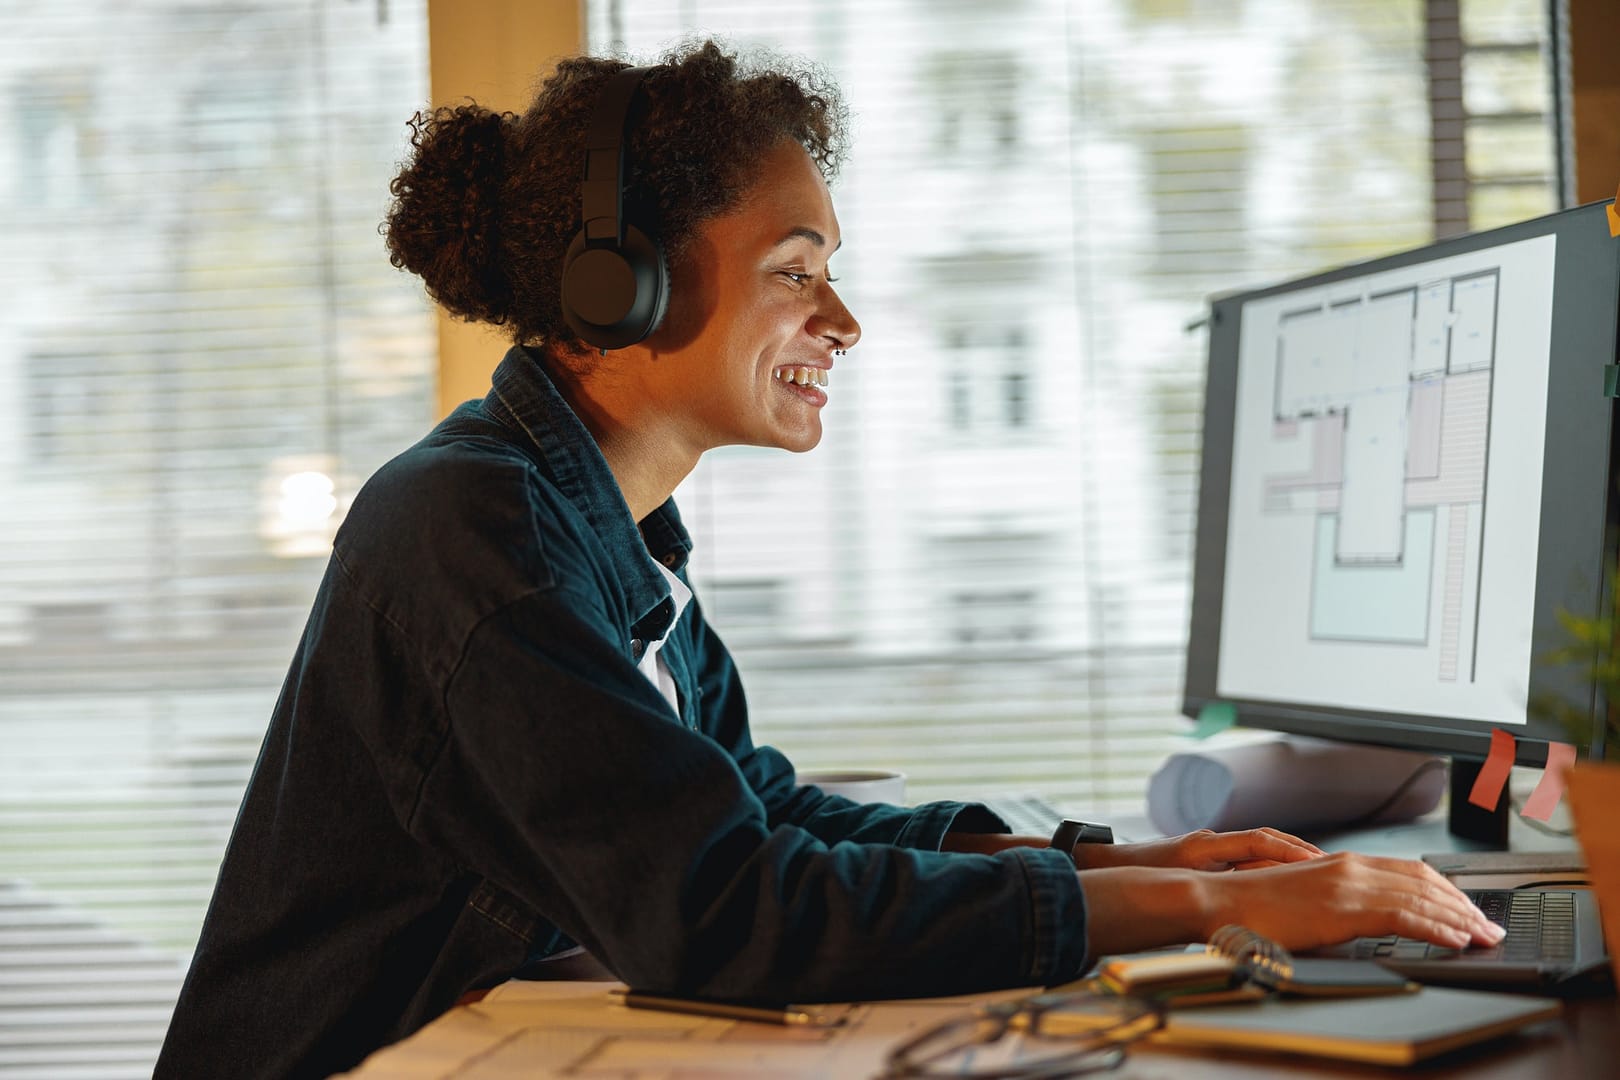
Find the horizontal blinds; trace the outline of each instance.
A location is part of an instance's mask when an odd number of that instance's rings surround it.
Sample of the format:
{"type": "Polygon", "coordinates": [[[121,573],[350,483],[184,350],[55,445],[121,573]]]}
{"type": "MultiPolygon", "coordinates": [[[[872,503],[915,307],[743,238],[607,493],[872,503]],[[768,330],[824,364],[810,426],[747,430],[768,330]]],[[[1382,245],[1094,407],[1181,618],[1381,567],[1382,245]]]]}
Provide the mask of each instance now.
{"type": "MultiPolygon", "coordinates": [[[[1315,0],[1227,7],[1167,2],[847,3],[591,2],[592,44],[646,54],[693,30],[812,55],[836,77],[855,112],[855,152],[836,193],[848,247],[834,263],[867,337],[834,374],[825,445],[804,457],[739,449],[713,454],[679,494],[699,542],[699,594],[740,657],[759,732],[806,766],[882,762],[908,769],[913,797],[1034,789],[1084,812],[1139,811],[1144,776],[1176,739],[1198,441],[1202,338],[1184,331],[1209,294],[1427,241],[1432,217],[1422,4],[1315,0]]],[[[431,423],[433,323],[415,280],[390,269],[375,231],[409,114],[426,99],[424,5],[411,2],[34,3],[0,11],[0,86],[15,119],[0,145],[0,499],[0,1072],[13,1076],[145,1076],[195,936],[232,818],[344,502],[367,474],[431,423]]],[[[1552,208],[1536,132],[1546,130],[1539,3],[1463,4],[1463,88],[1469,120],[1474,227],[1552,208]]]]}
{"type": "Polygon", "coordinates": [[[84,0],[9,4],[0,13],[0,91],[14,120],[0,141],[0,492],[0,862],[0,1072],[8,1076],[147,1076],[195,938],[236,809],[345,501],[363,478],[432,422],[433,322],[417,281],[390,268],[377,230],[411,113],[427,99],[425,5],[409,2],[288,4],[249,0],[155,5],[84,0]]]}
{"type": "MultiPolygon", "coordinates": [[[[1177,743],[1198,465],[1204,338],[1193,325],[1209,296],[1429,242],[1434,233],[1427,29],[1431,4],[1318,0],[1230,6],[1148,2],[972,4],[899,0],[758,4],[734,0],[600,0],[587,6],[592,46],[642,59],[692,35],[811,57],[835,79],[852,111],[852,156],[833,191],[846,244],[832,264],[865,338],[833,371],[822,446],[802,458],[742,449],[713,452],[677,494],[699,545],[693,562],[701,599],[740,659],[757,738],[778,744],[801,766],[884,764],[905,769],[915,799],[1032,789],[1085,814],[1142,813],[1146,776],[1177,743]]],[[[1470,132],[1469,167],[1481,176],[1510,169],[1525,179],[1509,201],[1475,192],[1475,228],[1554,209],[1541,4],[1464,4],[1459,30],[1480,40],[1449,100],[1467,93],[1470,113],[1515,112],[1511,145],[1470,132]],[[1526,132],[1543,132],[1542,151],[1525,151],[1526,132]]]]}

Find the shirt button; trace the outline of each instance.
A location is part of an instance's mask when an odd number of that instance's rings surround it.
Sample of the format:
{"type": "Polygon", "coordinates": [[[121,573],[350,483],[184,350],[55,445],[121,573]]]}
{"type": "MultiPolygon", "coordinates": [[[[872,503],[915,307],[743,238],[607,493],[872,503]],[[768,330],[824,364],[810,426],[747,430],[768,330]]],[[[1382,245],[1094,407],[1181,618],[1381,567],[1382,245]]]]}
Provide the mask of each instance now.
{"type": "Polygon", "coordinates": [[[637,638],[631,641],[630,646],[631,652],[633,657],[639,659],[643,654],[645,650],[645,643],[643,639],[637,638]]]}
{"type": "Polygon", "coordinates": [[[678,555],[672,552],[663,557],[662,564],[667,568],[673,569],[678,560],[678,555]]]}

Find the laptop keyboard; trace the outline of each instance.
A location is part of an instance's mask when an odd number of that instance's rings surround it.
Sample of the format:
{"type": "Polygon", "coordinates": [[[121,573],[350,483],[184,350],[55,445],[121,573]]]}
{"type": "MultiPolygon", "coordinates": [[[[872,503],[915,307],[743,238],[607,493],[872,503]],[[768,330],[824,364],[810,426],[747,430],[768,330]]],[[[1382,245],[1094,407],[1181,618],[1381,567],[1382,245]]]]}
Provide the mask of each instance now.
{"type": "Polygon", "coordinates": [[[1530,962],[1570,962],[1575,954],[1575,895],[1568,891],[1492,890],[1463,890],[1490,919],[1508,931],[1502,942],[1495,946],[1471,948],[1464,951],[1403,937],[1363,938],[1356,941],[1354,955],[1362,959],[1388,958],[1414,960],[1453,958],[1463,961],[1530,962]]]}

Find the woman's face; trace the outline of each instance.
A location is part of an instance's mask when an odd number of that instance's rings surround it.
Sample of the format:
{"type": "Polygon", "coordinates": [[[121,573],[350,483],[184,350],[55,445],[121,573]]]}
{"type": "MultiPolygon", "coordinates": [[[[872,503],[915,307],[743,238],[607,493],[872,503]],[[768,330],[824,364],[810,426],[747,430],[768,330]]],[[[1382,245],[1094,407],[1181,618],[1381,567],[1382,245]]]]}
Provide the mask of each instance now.
{"type": "Polygon", "coordinates": [[[835,293],[828,276],[828,261],[842,240],[826,183],[806,150],[785,140],[759,161],[756,179],[736,208],[701,225],[672,274],[670,311],[663,327],[645,343],[651,354],[648,375],[684,436],[700,452],[718,445],[747,444],[803,451],[816,446],[822,435],[820,410],[827,402],[836,350],[848,349],[859,339],[860,327],[835,293]]]}

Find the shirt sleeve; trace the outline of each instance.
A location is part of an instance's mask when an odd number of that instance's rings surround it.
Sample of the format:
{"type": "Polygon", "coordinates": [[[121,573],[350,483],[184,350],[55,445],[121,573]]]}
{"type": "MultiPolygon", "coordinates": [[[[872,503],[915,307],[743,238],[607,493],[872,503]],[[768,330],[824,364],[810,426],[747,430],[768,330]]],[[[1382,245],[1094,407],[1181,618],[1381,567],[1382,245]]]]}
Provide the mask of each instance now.
{"type": "Polygon", "coordinates": [[[407,825],[419,839],[516,894],[638,988],[715,997],[808,1000],[957,993],[1065,980],[1078,975],[1084,963],[1085,917],[1078,877],[1065,857],[1045,849],[1022,849],[989,856],[924,850],[962,810],[888,810],[850,832],[891,830],[894,842],[829,841],[790,818],[799,815],[828,824],[846,809],[793,803],[790,766],[775,752],[734,755],[714,739],[673,721],[656,691],[612,644],[611,626],[588,604],[558,587],[528,595],[479,623],[445,692],[448,730],[429,767],[407,825]]]}
{"type": "Polygon", "coordinates": [[[907,808],[885,804],[861,803],[795,783],[795,769],[787,757],[771,746],[755,747],[751,739],[745,695],[738,672],[724,643],[703,616],[700,604],[690,604],[690,629],[700,692],[700,728],[730,753],[757,798],[763,803],[770,825],[790,824],[803,829],[828,844],[844,841],[891,844],[937,852],[947,832],[1010,833],[1005,822],[978,803],[938,801],[907,808]]]}

